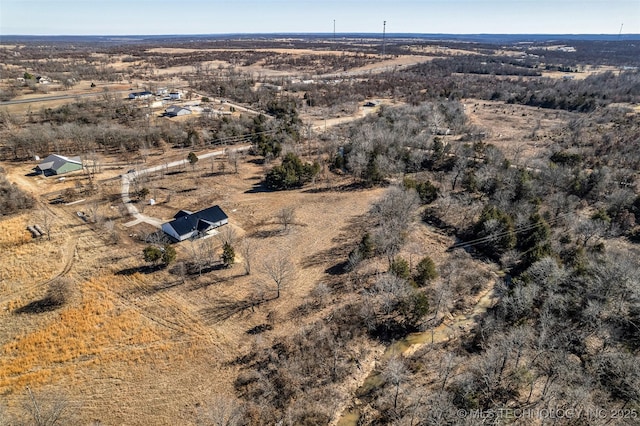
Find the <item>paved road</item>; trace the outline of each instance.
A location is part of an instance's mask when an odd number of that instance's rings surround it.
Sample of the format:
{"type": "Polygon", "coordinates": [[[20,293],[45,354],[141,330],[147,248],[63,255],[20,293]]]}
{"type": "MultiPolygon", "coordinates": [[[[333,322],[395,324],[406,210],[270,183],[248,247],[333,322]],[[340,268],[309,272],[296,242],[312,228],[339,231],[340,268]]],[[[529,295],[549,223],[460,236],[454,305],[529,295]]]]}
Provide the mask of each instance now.
{"type": "MultiPolygon", "coordinates": [[[[139,212],[137,208],[130,198],[129,193],[130,184],[138,177],[147,174],[173,167],[184,166],[188,163],[188,159],[183,159],[133,172],[124,174],[121,177],[122,184],[121,191],[122,200],[130,215],[134,217],[134,220],[125,224],[128,227],[138,224],[142,222],[147,223],[158,228],[167,221],[145,215],[139,212]]],[[[251,146],[240,146],[238,147],[222,149],[202,154],[198,156],[200,160],[216,156],[224,155],[228,151],[240,152],[249,150],[251,146]]]]}
{"type": "Polygon", "coordinates": [[[56,95],[52,96],[45,96],[41,97],[24,99],[16,100],[4,101],[0,102],[0,106],[29,103],[50,101],[72,99],[86,97],[94,97],[102,95],[106,93],[109,94],[124,94],[129,93],[129,90],[121,90],[119,91],[97,92],[77,94],[56,95]]]}

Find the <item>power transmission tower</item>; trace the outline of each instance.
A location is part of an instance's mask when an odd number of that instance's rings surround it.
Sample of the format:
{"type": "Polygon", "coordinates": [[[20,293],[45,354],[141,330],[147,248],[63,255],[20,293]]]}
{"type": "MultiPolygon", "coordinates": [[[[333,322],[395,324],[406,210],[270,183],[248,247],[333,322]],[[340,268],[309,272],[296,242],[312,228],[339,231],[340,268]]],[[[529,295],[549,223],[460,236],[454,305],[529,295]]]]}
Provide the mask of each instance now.
{"type": "Polygon", "coordinates": [[[387,20],[383,21],[383,33],[382,38],[383,46],[382,56],[384,57],[386,53],[386,41],[385,37],[386,31],[386,21],[387,20]]]}

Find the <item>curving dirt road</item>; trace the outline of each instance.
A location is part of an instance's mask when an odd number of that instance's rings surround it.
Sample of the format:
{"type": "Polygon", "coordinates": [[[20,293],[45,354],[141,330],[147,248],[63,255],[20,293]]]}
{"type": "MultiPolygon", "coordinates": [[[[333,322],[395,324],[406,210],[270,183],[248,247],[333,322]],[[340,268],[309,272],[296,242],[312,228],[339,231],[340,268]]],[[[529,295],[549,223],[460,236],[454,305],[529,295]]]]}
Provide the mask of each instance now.
{"type": "MultiPolygon", "coordinates": [[[[139,212],[137,208],[130,198],[129,193],[130,183],[134,181],[137,177],[141,176],[165,169],[181,166],[185,166],[188,162],[187,158],[169,163],[155,166],[142,170],[130,172],[122,175],[121,178],[122,183],[121,192],[122,200],[129,214],[136,219],[125,224],[128,227],[138,224],[142,222],[147,223],[155,227],[159,228],[167,221],[145,215],[139,212]]],[[[200,160],[216,156],[227,154],[227,148],[225,148],[199,155],[198,158],[200,160]]],[[[241,152],[249,150],[251,146],[241,146],[233,148],[232,152],[241,152]]]]}

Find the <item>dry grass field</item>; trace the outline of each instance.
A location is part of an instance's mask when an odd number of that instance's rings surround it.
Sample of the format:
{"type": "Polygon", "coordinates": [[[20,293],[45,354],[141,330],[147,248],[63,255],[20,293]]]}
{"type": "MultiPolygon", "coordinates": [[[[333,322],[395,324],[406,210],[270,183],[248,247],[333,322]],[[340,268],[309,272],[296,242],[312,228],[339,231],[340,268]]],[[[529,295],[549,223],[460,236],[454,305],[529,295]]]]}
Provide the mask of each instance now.
{"type": "MultiPolygon", "coordinates": [[[[245,160],[237,173],[213,174],[206,163],[145,182],[160,202],[143,210],[149,215],[167,219],[180,209],[196,209],[218,203],[230,216],[230,226],[254,246],[253,274],[246,276],[240,263],[228,270],[208,272],[183,283],[168,271],[145,272],[141,252],[144,245],[129,237],[131,230],[117,222],[122,242],[112,246],[95,230],[75,216],[74,212],[86,208],[86,204],[46,206],[55,217],[52,240],[33,240],[24,227],[38,214],[17,216],[1,222],[0,245],[8,252],[8,261],[2,263],[0,350],[0,390],[10,410],[19,410],[28,387],[38,393],[54,389],[64,394],[81,424],[96,419],[108,424],[174,424],[178,417],[183,425],[194,423],[198,406],[219,393],[227,393],[235,374],[228,362],[255,344],[255,338],[244,333],[252,327],[269,321],[279,325],[272,331],[259,336],[260,340],[275,338],[297,323],[292,310],[303,302],[315,285],[323,279],[326,270],[349,249],[349,224],[364,214],[383,189],[340,192],[329,187],[349,182],[322,182],[302,190],[276,194],[255,189],[265,170],[262,166],[245,160]],[[281,250],[289,256],[296,268],[295,277],[279,299],[222,320],[214,308],[223,300],[240,300],[258,290],[272,296],[274,290],[260,263],[281,250]],[[44,297],[51,279],[62,276],[72,281],[72,292],[64,306],[50,312],[17,314],[19,309],[44,297]],[[277,212],[284,207],[295,207],[295,223],[285,232],[276,221],[277,212]]],[[[43,179],[40,184],[24,185],[37,195],[50,192],[58,184],[54,179],[43,179]]],[[[178,262],[190,259],[190,242],[178,244],[178,262]]]]}
{"type": "Polygon", "coordinates": [[[553,146],[553,138],[561,132],[563,127],[575,114],[562,111],[554,111],[519,105],[510,105],[499,102],[469,99],[464,99],[465,111],[471,123],[486,132],[483,142],[494,145],[500,149],[510,161],[519,164],[525,164],[530,160],[546,153],[553,146]]]}

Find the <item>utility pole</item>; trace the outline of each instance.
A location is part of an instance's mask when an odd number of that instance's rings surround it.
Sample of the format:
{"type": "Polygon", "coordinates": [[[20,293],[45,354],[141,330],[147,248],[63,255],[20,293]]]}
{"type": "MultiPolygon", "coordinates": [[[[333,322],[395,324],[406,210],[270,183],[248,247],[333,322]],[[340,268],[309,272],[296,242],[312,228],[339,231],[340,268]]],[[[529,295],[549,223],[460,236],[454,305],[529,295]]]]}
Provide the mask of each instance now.
{"type": "Polygon", "coordinates": [[[383,31],[382,40],[383,44],[382,55],[384,57],[386,53],[386,46],[385,42],[386,42],[385,38],[386,30],[386,21],[387,20],[383,21],[383,31]]]}

